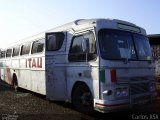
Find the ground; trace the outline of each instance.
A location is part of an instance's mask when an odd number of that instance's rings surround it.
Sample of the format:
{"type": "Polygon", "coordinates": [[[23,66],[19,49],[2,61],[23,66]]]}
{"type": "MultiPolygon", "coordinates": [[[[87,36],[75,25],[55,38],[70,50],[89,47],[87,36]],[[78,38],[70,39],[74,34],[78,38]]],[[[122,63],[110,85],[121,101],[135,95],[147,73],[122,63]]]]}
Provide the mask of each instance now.
{"type": "Polygon", "coordinates": [[[19,92],[15,92],[12,86],[7,85],[7,84],[1,81],[0,82],[0,120],[40,120],[38,119],[45,120],[53,120],[51,119],[58,120],[64,120],[62,119],[68,120],[66,119],[73,120],[95,120],[112,119],[120,117],[120,118],[135,119],[141,118],[141,119],[145,118],[146,119],[160,119],[160,98],[159,96],[151,106],[143,107],[136,108],[132,110],[117,112],[104,114],[96,112],[95,114],[89,115],[84,114],[79,112],[74,109],[73,105],[68,103],[62,102],[53,102],[46,100],[45,96],[44,96],[27,91],[23,90],[19,92]]]}

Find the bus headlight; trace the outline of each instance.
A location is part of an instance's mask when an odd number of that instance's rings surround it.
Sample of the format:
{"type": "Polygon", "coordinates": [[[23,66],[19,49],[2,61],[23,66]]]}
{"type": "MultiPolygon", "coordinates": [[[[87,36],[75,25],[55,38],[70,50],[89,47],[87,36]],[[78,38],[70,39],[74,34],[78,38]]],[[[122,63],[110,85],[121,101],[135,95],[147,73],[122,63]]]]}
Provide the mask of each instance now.
{"type": "Polygon", "coordinates": [[[115,95],[117,97],[127,97],[129,95],[128,88],[126,87],[122,88],[116,88],[115,95]]]}

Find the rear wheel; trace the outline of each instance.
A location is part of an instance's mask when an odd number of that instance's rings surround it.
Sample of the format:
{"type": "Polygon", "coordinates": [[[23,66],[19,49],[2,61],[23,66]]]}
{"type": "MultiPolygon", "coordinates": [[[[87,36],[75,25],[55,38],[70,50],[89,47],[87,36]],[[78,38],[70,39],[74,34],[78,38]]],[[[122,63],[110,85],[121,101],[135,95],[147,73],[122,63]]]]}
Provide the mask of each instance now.
{"type": "Polygon", "coordinates": [[[93,97],[89,89],[86,85],[80,85],[74,90],[72,98],[73,105],[77,108],[75,109],[79,110],[81,112],[88,114],[90,114],[94,112],[93,105],[93,97]]]}
{"type": "Polygon", "coordinates": [[[17,93],[18,89],[18,83],[16,75],[13,75],[13,83],[14,89],[17,93]]]}

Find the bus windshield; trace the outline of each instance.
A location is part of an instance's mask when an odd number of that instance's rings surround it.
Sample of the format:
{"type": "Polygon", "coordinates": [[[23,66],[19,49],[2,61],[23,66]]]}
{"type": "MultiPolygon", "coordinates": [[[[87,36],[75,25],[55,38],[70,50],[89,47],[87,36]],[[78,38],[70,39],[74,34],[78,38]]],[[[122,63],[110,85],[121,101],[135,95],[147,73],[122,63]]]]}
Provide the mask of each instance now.
{"type": "Polygon", "coordinates": [[[98,36],[100,48],[101,55],[103,59],[122,60],[120,59],[137,60],[151,60],[151,56],[152,56],[149,43],[148,38],[142,35],[136,34],[129,32],[117,30],[113,30],[103,29],[99,31],[98,36]]]}

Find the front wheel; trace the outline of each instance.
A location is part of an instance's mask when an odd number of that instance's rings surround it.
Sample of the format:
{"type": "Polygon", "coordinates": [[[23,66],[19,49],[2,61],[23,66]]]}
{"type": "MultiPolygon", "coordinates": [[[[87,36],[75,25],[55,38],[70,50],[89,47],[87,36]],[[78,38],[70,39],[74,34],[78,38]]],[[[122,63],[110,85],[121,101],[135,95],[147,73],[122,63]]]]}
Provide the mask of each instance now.
{"type": "Polygon", "coordinates": [[[77,108],[76,109],[80,111],[81,112],[88,114],[90,114],[94,112],[93,105],[93,97],[89,89],[86,85],[79,85],[74,91],[73,93],[72,100],[73,105],[77,108]]]}

